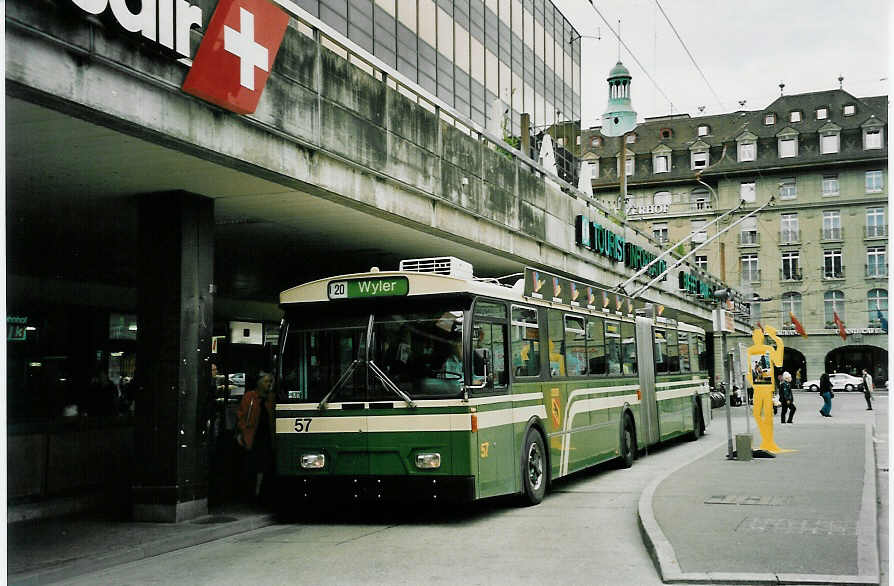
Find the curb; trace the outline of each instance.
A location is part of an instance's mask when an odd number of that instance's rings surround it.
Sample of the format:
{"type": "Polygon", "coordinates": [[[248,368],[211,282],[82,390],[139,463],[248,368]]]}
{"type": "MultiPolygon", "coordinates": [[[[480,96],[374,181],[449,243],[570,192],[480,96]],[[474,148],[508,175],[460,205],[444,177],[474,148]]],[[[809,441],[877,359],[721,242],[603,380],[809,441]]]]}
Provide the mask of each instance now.
{"type": "Polygon", "coordinates": [[[661,529],[654,515],[652,504],[655,491],[662,482],[682,468],[703,457],[716,448],[714,446],[652,481],[641,494],[638,505],[638,518],[640,530],[645,544],[663,582],[668,583],[775,585],[784,584],[827,585],[876,585],[880,584],[879,569],[875,472],[875,451],[872,442],[872,425],[864,424],[865,457],[862,499],[857,524],[857,550],[859,575],[785,574],[765,573],[683,572],[677,559],[672,545],[661,529]]]}
{"type": "Polygon", "coordinates": [[[47,569],[27,572],[8,576],[8,584],[13,585],[32,585],[47,584],[110,568],[121,564],[137,561],[261,528],[275,524],[276,516],[272,514],[263,514],[241,519],[224,524],[211,526],[196,530],[186,535],[176,535],[116,552],[85,557],[47,569]]]}

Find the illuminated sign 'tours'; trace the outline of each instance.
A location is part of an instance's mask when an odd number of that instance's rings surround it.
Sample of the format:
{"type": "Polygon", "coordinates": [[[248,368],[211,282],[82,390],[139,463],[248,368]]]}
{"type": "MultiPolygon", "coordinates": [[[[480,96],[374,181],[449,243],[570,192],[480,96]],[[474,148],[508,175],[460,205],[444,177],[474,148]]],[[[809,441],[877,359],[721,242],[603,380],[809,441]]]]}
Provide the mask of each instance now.
{"type": "MultiPolygon", "coordinates": [[[[578,215],[575,220],[575,234],[576,244],[589,249],[608,258],[614,262],[623,262],[626,267],[637,271],[655,259],[656,255],[631,242],[600,225],[591,221],[583,215],[578,215]]],[[[648,269],[648,275],[656,276],[664,272],[667,268],[667,262],[661,259],[648,269]]]]}

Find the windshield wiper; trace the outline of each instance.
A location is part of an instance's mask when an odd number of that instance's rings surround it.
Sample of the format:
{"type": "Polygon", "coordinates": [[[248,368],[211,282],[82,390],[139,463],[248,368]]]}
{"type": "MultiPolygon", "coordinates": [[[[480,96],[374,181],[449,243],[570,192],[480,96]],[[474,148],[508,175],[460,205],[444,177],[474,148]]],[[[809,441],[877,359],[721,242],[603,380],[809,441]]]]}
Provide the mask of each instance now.
{"type": "Polygon", "coordinates": [[[353,373],[357,366],[364,361],[360,359],[355,359],[349,366],[332,388],[320,402],[318,405],[318,410],[324,410],[327,404],[335,393],[343,387],[345,383],[353,373]]]}
{"type": "Polygon", "coordinates": [[[395,384],[371,359],[368,363],[369,369],[373,372],[380,381],[384,387],[395,394],[405,402],[412,408],[416,407],[414,401],[395,384]]]}

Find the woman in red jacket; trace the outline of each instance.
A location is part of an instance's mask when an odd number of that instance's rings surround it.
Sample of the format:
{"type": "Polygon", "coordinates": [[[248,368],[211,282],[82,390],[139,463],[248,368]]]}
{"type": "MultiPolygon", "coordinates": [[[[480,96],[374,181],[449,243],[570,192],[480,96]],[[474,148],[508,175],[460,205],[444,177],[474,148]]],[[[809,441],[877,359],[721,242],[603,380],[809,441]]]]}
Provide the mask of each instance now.
{"type": "Polygon", "coordinates": [[[254,389],[245,393],[237,413],[237,421],[238,431],[237,440],[247,451],[247,464],[250,470],[256,473],[255,496],[259,498],[264,474],[271,471],[273,467],[274,396],[271,390],[273,379],[271,375],[264,372],[260,372],[254,389]]]}

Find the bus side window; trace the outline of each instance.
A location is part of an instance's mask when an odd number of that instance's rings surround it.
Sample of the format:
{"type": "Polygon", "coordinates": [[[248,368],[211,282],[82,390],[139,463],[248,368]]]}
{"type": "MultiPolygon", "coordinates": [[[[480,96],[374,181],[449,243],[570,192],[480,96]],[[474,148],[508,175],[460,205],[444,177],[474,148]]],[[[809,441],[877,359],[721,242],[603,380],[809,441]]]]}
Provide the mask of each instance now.
{"type": "Polygon", "coordinates": [[[511,312],[511,326],[512,366],[515,376],[538,376],[540,372],[540,337],[537,310],[532,308],[513,306],[511,312]]]}
{"type": "Polygon", "coordinates": [[[548,346],[550,373],[551,376],[564,377],[566,373],[564,351],[564,331],[562,314],[559,310],[553,309],[548,310],[548,331],[549,337],[548,346]]]}
{"type": "Polygon", "coordinates": [[[679,372],[680,370],[679,350],[678,341],[678,335],[676,331],[668,330],[667,333],[667,344],[668,366],[668,372],[679,372]]]}
{"type": "Polygon", "coordinates": [[[591,317],[587,319],[587,357],[590,374],[607,374],[607,369],[605,347],[605,341],[603,321],[602,317],[591,317]]]}
{"type": "Polygon", "coordinates": [[[579,376],[587,374],[586,345],[586,335],[584,327],[584,318],[570,315],[564,315],[565,349],[565,357],[568,376],[579,376]]]}
{"type": "Polygon", "coordinates": [[[487,367],[487,376],[486,387],[490,389],[494,387],[505,387],[508,383],[505,344],[506,340],[505,331],[505,324],[486,322],[480,322],[474,325],[472,349],[473,361],[473,385],[481,385],[485,363],[487,367]]]}
{"type": "Polygon", "coordinates": [[[620,324],[615,321],[605,320],[605,330],[606,352],[608,368],[608,374],[619,374],[622,372],[621,357],[621,345],[620,324]]]}
{"type": "Polygon", "coordinates": [[[700,370],[699,365],[698,338],[696,334],[690,332],[689,337],[689,344],[690,362],[692,372],[697,372],[700,370]]]}
{"type": "Polygon", "coordinates": [[[708,367],[708,357],[706,344],[703,336],[699,335],[697,337],[698,371],[707,371],[708,367]]]}
{"type": "Polygon", "coordinates": [[[666,333],[664,330],[654,329],[654,357],[656,373],[664,373],[668,372],[668,367],[667,344],[666,333]]]}
{"type": "Polygon", "coordinates": [[[623,374],[628,375],[637,373],[637,358],[635,334],[635,325],[624,321],[621,325],[622,341],[622,354],[623,374]]]}
{"type": "Polygon", "coordinates": [[[679,332],[679,353],[680,371],[686,373],[691,372],[690,354],[689,345],[689,334],[685,332],[679,332]]]}

